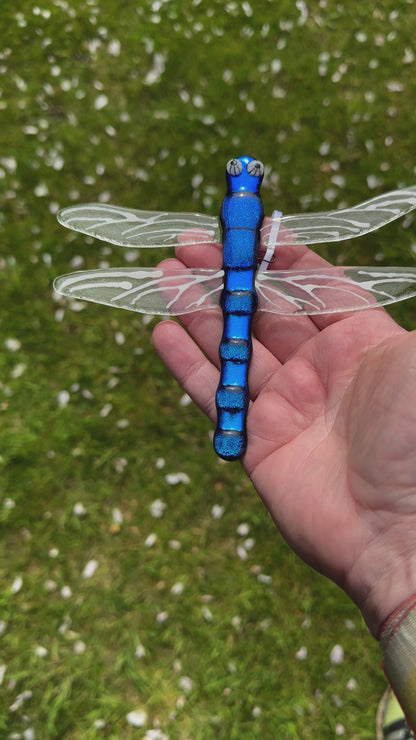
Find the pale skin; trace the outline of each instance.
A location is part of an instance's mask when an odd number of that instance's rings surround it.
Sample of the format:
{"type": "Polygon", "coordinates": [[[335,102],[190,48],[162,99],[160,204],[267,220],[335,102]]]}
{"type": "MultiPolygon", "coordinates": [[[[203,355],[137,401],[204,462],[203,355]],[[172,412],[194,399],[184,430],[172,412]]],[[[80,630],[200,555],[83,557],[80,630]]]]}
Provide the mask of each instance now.
{"type": "MultiPolygon", "coordinates": [[[[403,330],[382,308],[364,311],[309,317],[286,317],[258,312],[253,321],[253,357],[249,373],[251,403],[247,419],[248,446],[240,462],[286,540],[304,561],[336,582],[358,606],[372,634],[377,637],[386,618],[416,591],[416,333],[403,330]]],[[[180,322],[163,321],[154,328],[153,340],[157,353],[173,376],[215,425],[215,392],[219,381],[218,348],[222,332],[222,312],[212,310],[185,315],[180,322]]],[[[221,245],[177,248],[177,256],[182,261],[167,260],[165,266],[221,267],[221,245]]],[[[273,269],[312,268],[325,264],[319,256],[304,246],[282,247],[273,269]]]]}

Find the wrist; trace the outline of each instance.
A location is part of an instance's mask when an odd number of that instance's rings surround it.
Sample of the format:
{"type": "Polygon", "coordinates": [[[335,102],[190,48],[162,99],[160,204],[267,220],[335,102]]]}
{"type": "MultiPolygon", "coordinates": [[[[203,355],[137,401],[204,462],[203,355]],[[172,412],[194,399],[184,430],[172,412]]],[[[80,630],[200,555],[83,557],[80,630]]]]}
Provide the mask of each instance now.
{"type": "Polygon", "coordinates": [[[374,554],[362,563],[356,562],[353,572],[348,580],[349,586],[347,590],[359,608],[366,623],[373,636],[378,639],[389,621],[396,613],[401,611],[414,597],[416,607],[416,556],[403,559],[393,557],[389,560],[387,552],[374,554]]]}

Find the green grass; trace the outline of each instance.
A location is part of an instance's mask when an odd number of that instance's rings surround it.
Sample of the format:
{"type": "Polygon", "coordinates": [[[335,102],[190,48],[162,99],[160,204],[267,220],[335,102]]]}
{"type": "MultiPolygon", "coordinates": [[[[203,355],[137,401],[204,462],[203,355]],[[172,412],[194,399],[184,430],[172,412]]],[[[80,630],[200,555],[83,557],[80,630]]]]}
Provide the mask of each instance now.
{"type": "MultiPolygon", "coordinates": [[[[335,587],[300,562],[284,543],[238,466],[221,464],[212,453],[209,422],[192,406],[180,405],[182,393],[160,364],[150,344],[151,327],[135,315],[92,305],[78,311],[53,299],[51,281],[82,257],[84,266],[124,264],[124,252],[65,232],[54,220],[57,207],[98,199],[141,208],[217,212],[223,193],[223,165],[231,156],[247,152],[261,158],[268,170],[263,190],[266,213],[277,207],[286,213],[355,203],[398,186],[414,184],[416,139],[414,123],[416,6],[412,3],[311,3],[306,17],[294,2],[133,2],[50,2],[37,6],[22,0],[17,9],[5,2],[0,8],[0,269],[0,434],[1,608],[0,665],[6,666],[0,687],[0,738],[164,738],[177,739],[334,738],[342,729],[349,740],[373,738],[376,705],[384,686],[379,652],[352,603],[335,587]],[[135,709],[146,711],[147,721],[141,729],[130,726],[125,717],[135,709]],[[345,649],[342,665],[331,665],[330,652],[337,643],[345,649]],[[152,516],[151,504],[159,498],[165,505],[162,519],[152,516]],[[244,561],[237,552],[248,536],[255,541],[244,561]],[[190,481],[169,485],[165,475],[180,472],[190,481]],[[82,575],[90,560],[99,565],[89,580],[82,575]],[[148,76],[163,59],[161,78],[148,76]],[[63,390],[69,394],[66,408],[57,402],[63,390]],[[224,507],[222,518],[212,516],[214,505],[224,507]],[[301,648],[308,649],[304,661],[296,657],[301,648]],[[236,530],[247,523],[246,536],[236,530]]],[[[384,264],[412,265],[415,230],[398,223],[362,242],[324,250],[335,262],[371,264],[377,254],[384,264]]],[[[413,302],[395,308],[394,315],[410,329],[415,325],[413,302]]],[[[140,264],[155,264],[160,255],[140,254],[140,264]]]]}

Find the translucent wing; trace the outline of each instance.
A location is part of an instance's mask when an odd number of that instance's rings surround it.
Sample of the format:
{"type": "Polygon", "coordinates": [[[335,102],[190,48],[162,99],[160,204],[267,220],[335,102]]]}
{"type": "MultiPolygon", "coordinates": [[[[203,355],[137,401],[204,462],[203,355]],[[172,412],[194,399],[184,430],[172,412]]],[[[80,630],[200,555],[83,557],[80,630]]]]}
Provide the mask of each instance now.
{"type": "Polygon", "coordinates": [[[363,309],[386,305],[416,296],[416,268],[405,269],[393,267],[329,267],[302,271],[294,270],[257,272],[256,285],[258,296],[258,310],[285,315],[303,314],[308,315],[325,314],[363,309]]]}
{"type": "MultiPolygon", "coordinates": [[[[391,267],[329,267],[311,270],[271,271],[256,274],[256,286],[260,310],[283,315],[312,315],[365,309],[385,305],[416,296],[416,269],[406,269],[391,267]]],[[[223,271],[203,269],[172,269],[146,268],[134,270],[129,268],[84,271],[62,276],[55,281],[54,287],[57,292],[70,297],[149,314],[164,315],[180,315],[200,310],[218,307],[223,285],[223,271]]]]}
{"type": "Polygon", "coordinates": [[[182,269],[144,268],[140,269],[122,268],[111,268],[77,272],[59,277],[54,281],[54,288],[58,293],[74,298],[144,313],[159,315],[181,315],[199,310],[218,307],[223,285],[223,271],[206,269],[182,269]]]}
{"type": "Polygon", "coordinates": [[[86,204],[65,208],[59,212],[57,218],[62,225],[73,230],[120,246],[136,248],[141,247],[172,247],[178,244],[178,236],[190,231],[188,244],[198,244],[221,240],[219,219],[214,217],[195,213],[176,213],[144,211],[102,204],[86,204]]]}
{"type": "MultiPolygon", "coordinates": [[[[218,218],[201,214],[144,211],[102,204],[85,204],[62,209],[58,215],[59,222],[66,227],[114,244],[126,247],[171,247],[179,245],[179,235],[183,244],[184,233],[188,232],[187,244],[199,244],[221,241],[221,228],[218,218]]],[[[416,185],[408,188],[381,195],[350,208],[326,212],[298,214],[284,216],[279,220],[282,228],[277,228],[272,218],[261,228],[261,247],[267,250],[271,245],[329,243],[361,236],[376,230],[416,208],[416,185]]]]}
{"type": "Polygon", "coordinates": [[[307,244],[336,242],[364,235],[378,229],[411,211],[416,208],[416,185],[408,188],[396,190],[373,198],[350,208],[324,212],[289,215],[281,217],[281,228],[276,231],[273,220],[264,225],[261,230],[261,244],[264,249],[270,246],[270,241],[277,246],[285,244],[307,244]]]}

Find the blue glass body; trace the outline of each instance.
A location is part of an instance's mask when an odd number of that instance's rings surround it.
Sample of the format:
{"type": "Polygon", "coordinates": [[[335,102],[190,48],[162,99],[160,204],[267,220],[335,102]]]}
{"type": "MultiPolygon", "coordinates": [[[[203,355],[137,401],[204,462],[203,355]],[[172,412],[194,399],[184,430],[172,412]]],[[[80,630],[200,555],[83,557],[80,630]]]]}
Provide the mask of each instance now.
{"type": "Polygon", "coordinates": [[[221,376],[216,395],[217,425],[214,437],[214,449],[219,456],[227,460],[234,460],[242,456],[246,448],[246,419],[249,400],[247,376],[252,353],[251,322],[257,307],[257,298],[254,285],[261,226],[264,216],[260,188],[263,177],[263,165],[251,157],[240,157],[227,163],[227,193],[222,204],[220,216],[222,226],[224,283],[221,302],[224,319],[223,333],[219,349],[221,376]]]}

